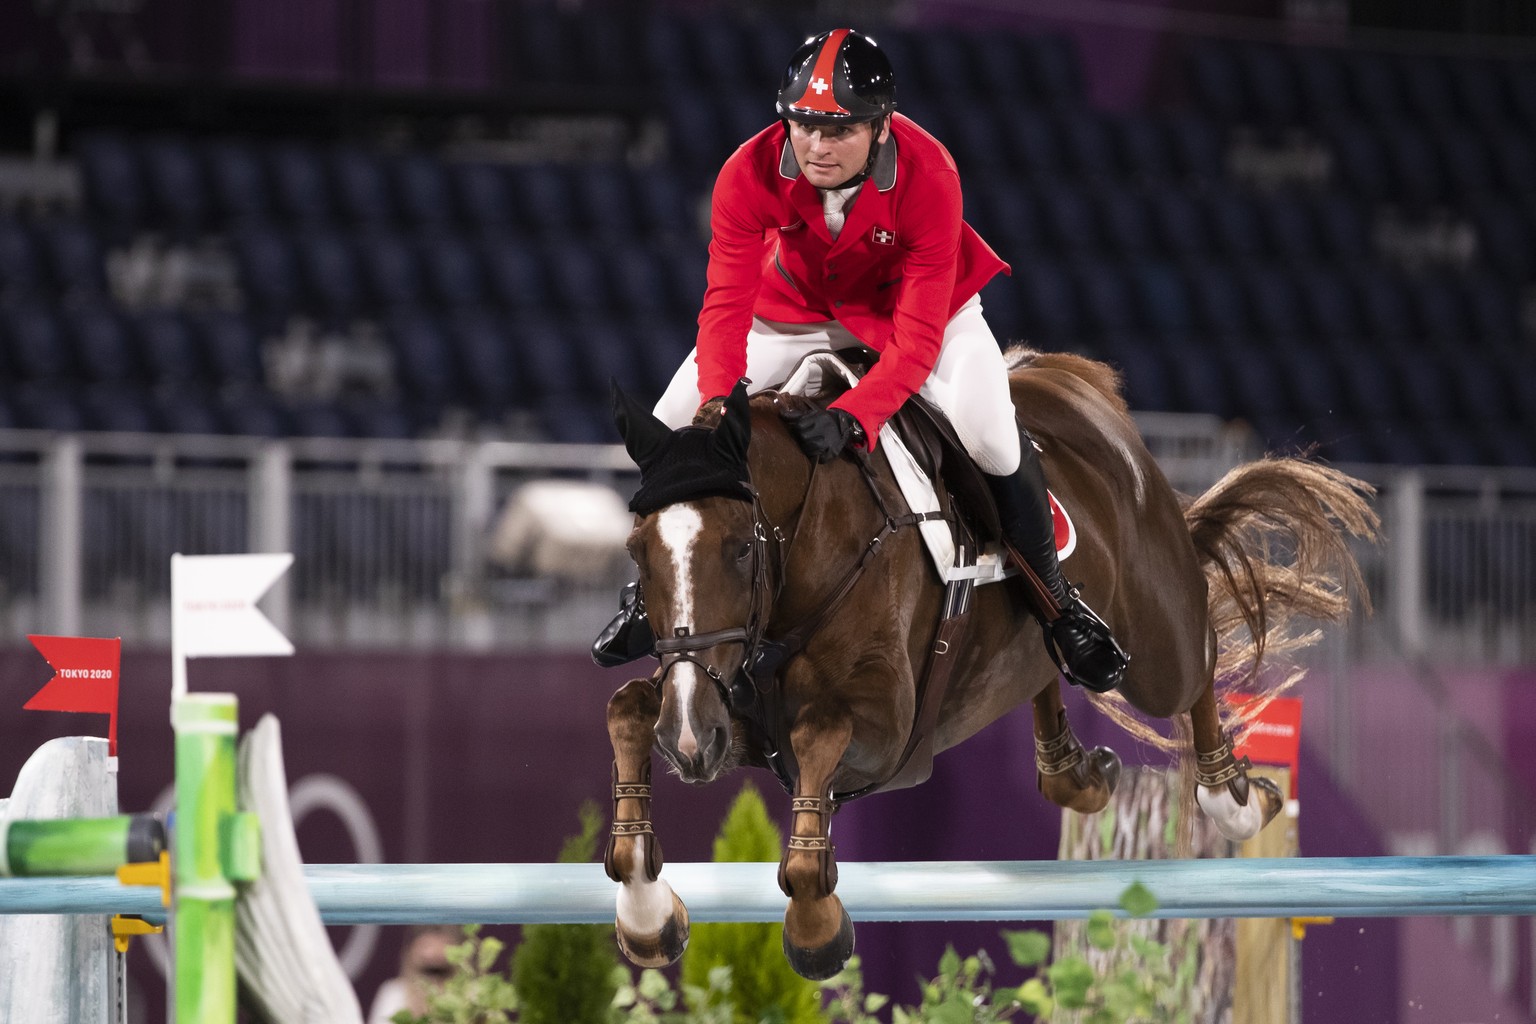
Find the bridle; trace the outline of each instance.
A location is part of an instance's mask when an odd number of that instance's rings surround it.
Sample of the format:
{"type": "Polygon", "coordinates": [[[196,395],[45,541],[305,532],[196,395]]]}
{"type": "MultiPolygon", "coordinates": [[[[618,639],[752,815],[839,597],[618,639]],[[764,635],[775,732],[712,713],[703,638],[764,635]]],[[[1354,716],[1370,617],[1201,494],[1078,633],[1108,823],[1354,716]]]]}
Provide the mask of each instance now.
{"type": "Polygon", "coordinates": [[[753,710],[757,697],[756,674],[754,670],[763,648],[767,617],[782,586],[783,572],[770,573],[769,566],[782,564],[781,558],[770,558],[770,554],[782,555],[785,540],[782,531],[767,519],[758,490],[748,481],[753,515],[751,550],[751,593],[746,624],[695,634],[687,623],[674,626],[672,636],[656,638],[654,648],[662,663],[652,682],[659,691],[671,670],[680,664],[692,664],[713,682],[726,706],[743,715],[753,710]],[[730,681],[726,681],[719,669],[700,660],[699,653],[732,642],[743,646],[743,660],[730,681]]]}

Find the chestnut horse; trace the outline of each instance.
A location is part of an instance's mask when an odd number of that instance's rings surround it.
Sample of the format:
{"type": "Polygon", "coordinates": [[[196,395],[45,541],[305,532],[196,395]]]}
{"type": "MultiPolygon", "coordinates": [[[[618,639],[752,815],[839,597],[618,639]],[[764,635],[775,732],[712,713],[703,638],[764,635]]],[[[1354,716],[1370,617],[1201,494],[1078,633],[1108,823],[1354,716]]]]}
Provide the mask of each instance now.
{"type": "MultiPolygon", "coordinates": [[[[670,430],[615,388],[615,418],[641,473],[637,522],[628,542],[661,662],[654,676],[628,681],[609,701],[607,719],[614,755],[614,822],[605,864],[616,882],[618,942],[633,963],[658,967],[680,957],[688,937],[687,910],[659,874],[663,859],[649,820],[651,748],[685,781],[704,784],[741,765],[770,767],[792,791],[792,830],[778,878],[789,899],[783,939],[787,957],[801,975],[821,979],[839,971],[853,950],[853,927],[838,897],[828,829],[836,801],[889,783],[906,760],[946,593],[879,450],[815,466],[797,447],[779,415],[788,398],[767,391],[749,400],[738,385],[716,425],[670,430]],[[788,656],[775,665],[773,640],[793,636],[788,656]]],[[[1089,596],[1132,658],[1121,691],[1093,702],[1143,739],[1163,738],[1125,709],[1175,721],[1176,746],[1196,754],[1187,789],[1229,838],[1248,839],[1274,817],[1284,802],[1274,786],[1246,774],[1219,716],[1218,686],[1274,684],[1258,671],[1265,654],[1307,642],[1286,628],[1292,619],[1339,620],[1359,579],[1346,535],[1375,536],[1367,486],[1331,469],[1298,459],[1264,459],[1240,466],[1197,499],[1176,494],[1146,448],[1109,367],[1078,356],[1010,352],[1012,398],[1021,420],[1040,445],[1052,491],[1072,514],[1079,537],[1064,570],[1089,596]]],[[[1067,722],[1057,675],[1021,590],[1008,582],[976,588],[943,696],[932,717],[932,751],[953,747],[1023,702],[1032,701],[1039,789],[1061,807],[1089,814],[1106,806],[1119,772],[1119,759],[1106,748],[1084,751],[1067,722]]]]}

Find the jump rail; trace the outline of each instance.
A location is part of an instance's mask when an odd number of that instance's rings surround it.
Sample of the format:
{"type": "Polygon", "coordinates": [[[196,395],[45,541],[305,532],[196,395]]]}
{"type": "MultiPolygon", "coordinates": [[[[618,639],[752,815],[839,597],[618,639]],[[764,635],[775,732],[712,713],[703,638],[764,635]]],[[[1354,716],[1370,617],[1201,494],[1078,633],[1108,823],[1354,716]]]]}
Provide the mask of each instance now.
{"type": "MultiPolygon", "coordinates": [[[[841,864],[838,891],[853,919],[868,921],[972,920],[1019,921],[1083,918],[1101,908],[1115,909],[1125,888],[1139,880],[1159,900],[1153,918],[1333,916],[1337,917],[1508,916],[1536,914],[1536,855],[1482,857],[1380,857],[1061,862],[881,862],[841,864]]],[[[615,888],[598,865],[536,864],[428,864],[420,865],[312,865],[305,869],[313,896],[326,923],[607,923],[613,920],[615,888]]],[[[772,863],[680,863],[666,866],[665,877],[686,900],[692,920],[702,922],[780,921],[784,911],[772,863]]],[[[0,914],[139,914],[151,919],[165,916],[156,891],[123,887],[109,879],[0,879],[0,914]]]]}

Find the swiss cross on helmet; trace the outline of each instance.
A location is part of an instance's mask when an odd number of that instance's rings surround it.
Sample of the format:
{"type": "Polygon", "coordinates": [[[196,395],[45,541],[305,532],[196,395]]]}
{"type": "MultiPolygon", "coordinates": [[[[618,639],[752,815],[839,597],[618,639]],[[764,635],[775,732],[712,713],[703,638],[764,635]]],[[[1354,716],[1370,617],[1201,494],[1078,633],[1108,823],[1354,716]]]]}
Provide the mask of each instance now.
{"type": "Polygon", "coordinates": [[[854,124],[878,120],[896,110],[895,78],[890,62],[874,40],[854,30],[839,28],[809,38],[793,53],[781,83],[776,107],[780,118],[805,124],[854,124]]]}

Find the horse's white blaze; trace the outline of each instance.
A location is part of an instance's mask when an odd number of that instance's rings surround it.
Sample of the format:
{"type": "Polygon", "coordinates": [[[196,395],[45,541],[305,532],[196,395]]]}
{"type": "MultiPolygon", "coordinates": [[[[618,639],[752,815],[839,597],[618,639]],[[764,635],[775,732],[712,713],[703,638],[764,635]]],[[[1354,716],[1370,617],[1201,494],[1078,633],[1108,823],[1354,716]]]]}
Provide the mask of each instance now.
{"type": "MultiPolygon", "coordinates": [[[[657,526],[658,536],[668,553],[674,582],[673,592],[676,596],[675,623],[692,627],[695,619],[695,598],[690,570],[697,539],[703,528],[703,518],[695,507],[681,503],[664,509],[658,515],[657,526]]],[[[691,708],[695,685],[699,683],[697,666],[685,662],[673,667],[673,679],[679,711],[680,734],[677,740],[677,751],[685,757],[694,757],[698,749],[698,739],[693,725],[691,708]]]]}
{"type": "Polygon", "coordinates": [[[1197,801],[1202,810],[1212,819],[1223,836],[1234,841],[1244,841],[1258,834],[1264,823],[1263,800],[1257,791],[1250,788],[1249,797],[1246,805],[1239,805],[1225,784],[1213,791],[1204,786],[1197,786],[1197,801]]]}
{"type": "Polygon", "coordinates": [[[634,855],[624,874],[625,883],[619,886],[616,905],[616,916],[628,932],[635,935],[656,935],[671,917],[673,910],[673,891],[665,880],[648,881],[645,876],[646,853],[651,839],[640,835],[633,844],[634,855]]]}

